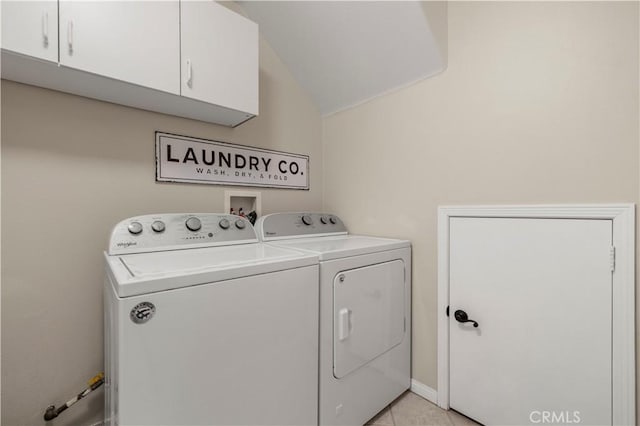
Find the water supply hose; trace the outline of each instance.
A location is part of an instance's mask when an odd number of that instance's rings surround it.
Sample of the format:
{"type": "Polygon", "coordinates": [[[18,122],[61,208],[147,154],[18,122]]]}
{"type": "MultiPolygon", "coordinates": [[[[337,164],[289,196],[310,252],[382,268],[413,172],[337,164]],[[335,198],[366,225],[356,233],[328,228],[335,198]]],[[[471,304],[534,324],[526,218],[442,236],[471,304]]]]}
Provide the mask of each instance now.
{"type": "Polygon", "coordinates": [[[99,387],[104,383],[104,373],[102,372],[92,378],[88,383],[89,386],[73,398],[64,404],[57,408],[53,405],[50,405],[46,410],[44,416],[44,421],[49,421],[57,417],[61,413],[92,392],[99,387]]]}

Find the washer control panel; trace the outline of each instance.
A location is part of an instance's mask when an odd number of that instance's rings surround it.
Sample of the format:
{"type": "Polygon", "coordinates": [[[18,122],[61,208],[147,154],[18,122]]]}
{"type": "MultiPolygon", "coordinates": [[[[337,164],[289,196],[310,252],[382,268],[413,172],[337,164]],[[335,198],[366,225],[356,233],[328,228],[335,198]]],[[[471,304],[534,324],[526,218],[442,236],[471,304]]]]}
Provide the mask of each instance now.
{"type": "Polygon", "coordinates": [[[342,235],[347,234],[347,230],[340,218],[335,215],[327,213],[302,213],[279,213],[267,215],[258,219],[256,226],[256,230],[261,240],[266,241],[287,238],[333,235],[342,235]]]}
{"type": "Polygon", "coordinates": [[[108,249],[109,255],[171,250],[178,249],[237,244],[252,242],[257,242],[257,236],[253,227],[247,218],[234,215],[209,213],[187,213],[183,214],[164,214],[137,216],[122,221],[113,228],[108,249]]]}

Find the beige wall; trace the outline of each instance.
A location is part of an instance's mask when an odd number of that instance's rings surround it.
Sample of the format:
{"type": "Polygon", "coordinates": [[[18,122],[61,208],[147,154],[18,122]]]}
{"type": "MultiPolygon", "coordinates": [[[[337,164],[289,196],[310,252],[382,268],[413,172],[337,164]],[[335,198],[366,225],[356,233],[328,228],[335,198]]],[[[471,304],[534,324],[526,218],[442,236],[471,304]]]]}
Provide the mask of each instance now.
{"type": "MultiPolygon", "coordinates": [[[[103,264],[102,255],[111,227],[125,217],[154,212],[222,212],[224,207],[224,187],[209,185],[165,184],[155,182],[154,133],[158,130],[310,155],[310,191],[257,189],[262,191],[263,213],[298,209],[319,210],[321,206],[322,182],[321,117],[268,45],[260,45],[260,116],[234,129],[114,105],[2,80],[2,425],[43,425],[42,414],[49,403],[61,404],[84,387],[87,380],[103,369],[102,296],[103,264]]],[[[101,390],[56,419],[55,425],[85,425],[101,420],[103,395],[101,390]]]]}
{"type": "Polygon", "coordinates": [[[421,5],[429,24],[429,28],[433,35],[436,41],[443,66],[445,70],[447,65],[448,27],[448,20],[447,16],[448,10],[448,2],[444,1],[422,1],[421,5]]]}
{"type": "Polygon", "coordinates": [[[413,241],[414,278],[413,287],[413,377],[431,387],[437,388],[436,315],[436,252],[437,206],[446,204],[565,203],[637,202],[639,194],[638,3],[534,2],[453,2],[449,3],[448,69],[437,77],[324,119],[324,208],[341,215],[352,232],[407,238],[413,241]]]}

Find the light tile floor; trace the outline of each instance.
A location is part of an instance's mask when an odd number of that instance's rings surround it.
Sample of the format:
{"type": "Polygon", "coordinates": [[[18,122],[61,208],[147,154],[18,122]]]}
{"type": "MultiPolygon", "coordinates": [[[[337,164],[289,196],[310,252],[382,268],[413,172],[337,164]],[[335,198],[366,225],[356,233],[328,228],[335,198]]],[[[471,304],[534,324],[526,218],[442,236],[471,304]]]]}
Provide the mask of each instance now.
{"type": "Polygon", "coordinates": [[[367,425],[384,426],[474,426],[479,424],[453,410],[445,411],[425,399],[409,391],[397,399],[367,423],[367,425]]]}

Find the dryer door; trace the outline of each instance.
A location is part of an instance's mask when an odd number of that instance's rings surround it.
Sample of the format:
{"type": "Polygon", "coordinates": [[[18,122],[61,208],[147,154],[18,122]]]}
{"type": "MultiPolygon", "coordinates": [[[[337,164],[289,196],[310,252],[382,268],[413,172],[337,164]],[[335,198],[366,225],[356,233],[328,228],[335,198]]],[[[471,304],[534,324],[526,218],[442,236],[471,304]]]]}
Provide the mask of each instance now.
{"type": "Polygon", "coordinates": [[[404,285],[404,263],[401,259],[341,272],[334,279],[334,377],[342,378],[402,342],[405,330],[404,285]]]}

